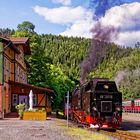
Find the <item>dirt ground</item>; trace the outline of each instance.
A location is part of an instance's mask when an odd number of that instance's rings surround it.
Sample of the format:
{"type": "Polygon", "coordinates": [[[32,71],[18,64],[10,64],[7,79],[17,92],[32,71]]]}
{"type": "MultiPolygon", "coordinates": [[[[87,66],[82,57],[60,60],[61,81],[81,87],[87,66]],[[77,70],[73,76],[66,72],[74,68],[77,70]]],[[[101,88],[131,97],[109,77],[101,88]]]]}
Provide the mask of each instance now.
{"type": "Polygon", "coordinates": [[[66,120],[64,120],[53,118],[49,118],[45,121],[28,121],[20,120],[17,118],[7,118],[3,120],[0,120],[0,140],[111,140],[110,138],[101,134],[91,132],[84,130],[80,128],[67,128],[67,125],[66,120]]]}
{"type": "MultiPolygon", "coordinates": [[[[48,117],[46,121],[28,121],[20,120],[17,118],[5,118],[4,120],[0,120],[0,140],[117,140],[114,138],[112,138],[98,133],[86,131],[81,128],[76,128],[72,127],[71,123],[69,123],[69,128],[67,128],[67,124],[66,120],[60,119],[53,117],[48,117]]],[[[123,117],[123,123],[122,125],[125,131],[131,131],[136,133],[140,133],[140,125],[139,116],[133,115],[135,116],[125,115],[123,117]]]]}
{"type": "Polygon", "coordinates": [[[68,135],[68,137],[60,128],[56,126],[56,122],[57,120],[48,119],[47,121],[27,121],[10,118],[8,119],[0,120],[0,140],[70,140],[74,139],[73,137],[68,135]]]}

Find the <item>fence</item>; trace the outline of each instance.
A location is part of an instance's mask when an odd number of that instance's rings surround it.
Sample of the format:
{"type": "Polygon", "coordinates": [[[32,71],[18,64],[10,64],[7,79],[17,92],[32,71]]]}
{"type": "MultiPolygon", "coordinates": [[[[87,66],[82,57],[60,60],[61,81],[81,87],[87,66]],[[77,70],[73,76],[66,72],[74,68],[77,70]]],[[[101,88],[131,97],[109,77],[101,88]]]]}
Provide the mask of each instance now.
{"type": "Polygon", "coordinates": [[[127,120],[133,120],[140,121],[140,110],[123,110],[122,117],[122,119],[127,120]]]}

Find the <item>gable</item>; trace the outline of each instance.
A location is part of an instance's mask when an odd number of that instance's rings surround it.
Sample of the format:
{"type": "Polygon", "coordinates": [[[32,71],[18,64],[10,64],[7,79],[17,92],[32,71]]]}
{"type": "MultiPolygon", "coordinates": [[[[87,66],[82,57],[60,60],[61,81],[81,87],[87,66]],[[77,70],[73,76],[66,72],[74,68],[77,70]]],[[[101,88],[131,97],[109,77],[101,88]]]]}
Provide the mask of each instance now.
{"type": "Polygon", "coordinates": [[[11,42],[18,48],[18,45],[22,45],[23,46],[24,54],[29,55],[31,54],[31,52],[29,44],[29,38],[25,37],[22,37],[18,38],[10,38],[11,42]]]}

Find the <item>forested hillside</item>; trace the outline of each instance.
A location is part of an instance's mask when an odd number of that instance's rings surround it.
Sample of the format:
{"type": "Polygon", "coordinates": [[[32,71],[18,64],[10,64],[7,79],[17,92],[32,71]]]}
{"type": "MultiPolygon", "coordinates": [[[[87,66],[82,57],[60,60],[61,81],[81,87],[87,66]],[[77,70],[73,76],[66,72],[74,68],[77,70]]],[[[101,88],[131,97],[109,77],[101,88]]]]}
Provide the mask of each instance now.
{"type": "MultiPolygon", "coordinates": [[[[26,58],[30,65],[31,66],[28,78],[29,78],[29,83],[35,85],[44,87],[53,88],[55,92],[55,108],[60,107],[63,99],[63,95],[69,90],[71,90],[79,83],[80,77],[80,66],[82,62],[88,55],[88,51],[91,45],[91,40],[82,38],[67,37],[52,35],[43,34],[41,35],[37,34],[34,30],[35,26],[29,22],[24,22],[17,26],[17,30],[15,31],[8,29],[1,29],[1,31],[5,37],[7,32],[9,37],[11,35],[17,37],[30,37],[30,43],[32,54],[26,58]]],[[[94,77],[99,77],[110,78],[111,80],[115,80],[120,90],[123,94],[123,99],[134,98],[140,96],[140,43],[137,43],[135,47],[118,46],[112,43],[112,44],[107,43],[103,43],[104,51],[104,56],[99,56],[100,60],[87,76],[86,81],[94,77]]]]}
{"type": "MultiPolygon", "coordinates": [[[[104,45],[106,51],[105,56],[101,63],[97,64],[97,67],[93,69],[90,73],[87,78],[87,80],[91,79],[93,77],[101,77],[108,78],[112,80],[115,80],[120,90],[123,94],[123,99],[134,98],[140,96],[140,47],[139,49],[140,45],[138,42],[134,48],[130,47],[120,46],[118,46],[114,44],[108,44],[104,45]]],[[[66,75],[73,81],[77,84],[79,83],[80,75],[80,65],[85,57],[86,57],[88,50],[91,44],[91,40],[82,38],[72,38],[74,37],[69,38],[60,36],[48,35],[44,35],[46,41],[47,41],[45,49],[46,55],[51,61],[52,64],[60,68],[63,72],[66,75]]]]}
{"type": "Polygon", "coordinates": [[[90,41],[89,39],[79,38],[75,38],[71,37],[71,38],[59,36],[49,35],[45,35],[42,37],[44,37],[47,43],[45,48],[46,56],[51,59],[52,64],[56,65],[56,66],[61,68],[64,73],[65,74],[72,80],[76,82],[77,84],[79,83],[80,73],[80,64],[83,60],[86,55],[87,50],[90,45],[90,41]]]}

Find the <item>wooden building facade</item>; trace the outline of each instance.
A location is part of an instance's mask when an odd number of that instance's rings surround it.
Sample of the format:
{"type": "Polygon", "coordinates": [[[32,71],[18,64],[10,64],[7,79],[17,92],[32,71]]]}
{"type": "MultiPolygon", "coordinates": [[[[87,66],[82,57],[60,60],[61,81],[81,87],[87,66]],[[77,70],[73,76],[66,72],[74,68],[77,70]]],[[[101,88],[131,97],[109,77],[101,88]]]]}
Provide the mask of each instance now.
{"type": "Polygon", "coordinates": [[[39,87],[28,84],[27,77],[27,73],[29,68],[29,64],[27,62],[24,58],[25,55],[30,55],[31,53],[30,47],[29,44],[29,39],[25,37],[19,38],[5,38],[0,36],[0,112],[3,113],[9,113],[15,110],[15,106],[19,104],[20,103],[25,103],[28,107],[29,103],[29,94],[30,90],[32,90],[34,95],[34,107],[46,107],[50,112],[51,108],[51,96],[53,96],[53,90],[39,87]]]}

